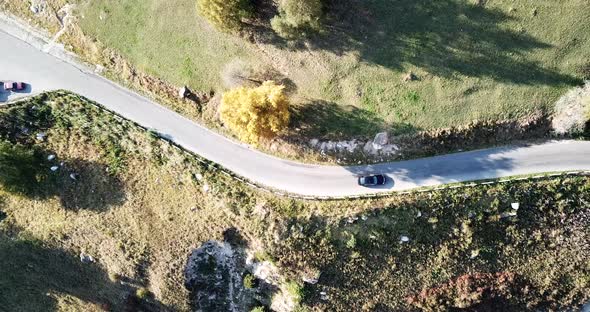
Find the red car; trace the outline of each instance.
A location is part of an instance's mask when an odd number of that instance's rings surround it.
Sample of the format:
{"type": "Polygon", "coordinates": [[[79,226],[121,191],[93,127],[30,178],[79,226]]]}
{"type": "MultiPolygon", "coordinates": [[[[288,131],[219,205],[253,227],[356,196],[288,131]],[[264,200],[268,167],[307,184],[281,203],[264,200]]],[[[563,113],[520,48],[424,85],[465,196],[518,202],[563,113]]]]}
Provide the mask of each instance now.
{"type": "Polygon", "coordinates": [[[4,81],[2,82],[3,88],[3,90],[8,91],[12,90],[13,91],[21,91],[26,89],[26,84],[23,82],[16,82],[8,81],[4,81]]]}

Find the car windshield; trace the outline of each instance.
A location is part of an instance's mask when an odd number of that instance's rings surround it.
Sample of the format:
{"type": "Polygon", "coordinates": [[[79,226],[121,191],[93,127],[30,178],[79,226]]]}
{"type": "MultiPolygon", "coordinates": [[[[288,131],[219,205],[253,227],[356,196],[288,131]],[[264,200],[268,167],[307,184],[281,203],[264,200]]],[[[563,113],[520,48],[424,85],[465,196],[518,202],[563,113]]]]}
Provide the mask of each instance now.
{"type": "Polygon", "coordinates": [[[361,182],[365,184],[372,184],[376,183],[376,178],[373,176],[368,176],[370,177],[365,177],[361,178],[361,182]]]}

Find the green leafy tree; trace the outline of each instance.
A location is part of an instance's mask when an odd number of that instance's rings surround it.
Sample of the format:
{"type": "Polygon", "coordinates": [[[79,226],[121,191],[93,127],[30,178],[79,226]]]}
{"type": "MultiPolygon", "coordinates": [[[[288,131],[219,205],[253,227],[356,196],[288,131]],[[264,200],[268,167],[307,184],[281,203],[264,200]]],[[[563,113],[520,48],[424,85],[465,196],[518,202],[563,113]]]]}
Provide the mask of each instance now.
{"type": "Polygon", "coordinates": [[[305,36],[308,32],[318,32],[321,28],[321,20],[323,13],[321,0],[281,0],[279,3],[279,15],[275,17],[271,20],[271,26],[276,33],[285,38],[292,39],[305,36]]]}
{"type": "Polygon", "coordinates": [[[248,0],[197,0],[197,5],[199,13],[206,18],[209,22],[222,31],[232,31],[239,30],[242,24],[242,19],[250,15],[251,11],[251,6],[248,0]]]}

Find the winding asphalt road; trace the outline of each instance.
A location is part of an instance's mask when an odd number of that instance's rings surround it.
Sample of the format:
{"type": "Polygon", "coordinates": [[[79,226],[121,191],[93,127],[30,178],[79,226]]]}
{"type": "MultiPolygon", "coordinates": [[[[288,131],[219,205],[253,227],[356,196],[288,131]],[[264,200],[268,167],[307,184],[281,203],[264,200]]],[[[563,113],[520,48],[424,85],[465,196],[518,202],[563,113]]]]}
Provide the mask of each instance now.
{"type": "MultiPolygon", "coordinates": [[[[509,147],[489,149],[416,160],[374,165],[347,167],[308,165],[280,159],[254,150],[245,145],[223,137],[157,104],[150,100],[105,79],[75,63],[62,60],[54,55],[43,52],[39,45],[26,43],[32,41],[23,34],[7,33],[8,29],[0,29],[0,79],[23,81],[31,84],[33,94],[51,90],[66,89],[91,99],[146,127],[155,129],[187,149],[219,164],[253,182],[284,191],[307,196],[337,196],[358,195],[379,192],[408,190],[413,188],[457,182],[557,171],[590,170],[590,142],[567,141],[553,142],[524,147],[509,147]],[[382,188],[372,189],[363,188],[357,185],[355,175],[369,172],[384,172],[393,179],[382,188]]],[[[23,95],[16,94],[0,95],[0,101],[7,101],[23,95]]]]}

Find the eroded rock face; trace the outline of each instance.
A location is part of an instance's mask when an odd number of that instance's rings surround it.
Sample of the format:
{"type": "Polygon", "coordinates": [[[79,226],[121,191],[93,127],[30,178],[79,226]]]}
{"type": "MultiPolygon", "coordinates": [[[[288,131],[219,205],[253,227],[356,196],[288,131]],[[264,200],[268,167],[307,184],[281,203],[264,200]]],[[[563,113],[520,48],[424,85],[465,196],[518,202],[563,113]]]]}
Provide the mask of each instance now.
{"type": "Polygon", "coordinates": [[[236,231],[231,230],[224,231],[224,241],[209,240],[192,251],[188,258],[184,273],[185,277],[185,287],[189,290],[191,306],[193,311],[224,311],[234,312],[249,311],[254,307],[263,306],[272,311],[281,312],[292,312],[298,304],[286,286],[287,280],[281,275],[278,268],[269,261],[259,261],[255,259],[254,252],[247,248],[247,242],[242,242],[243,237],[236,231]],[[247,289],[244,283],[244,278],[248,275],[253,279],[247,289]]]}
{"type": "Polygon", "coordinates": [[[569,134],[577,134],[583,132],[590,113],[590,81],[586,81],[584,86],[572,89],[558,100],[555,105],[555,111],[552,122],[552,126],[555,133],[560,135],[569,134]]]}
{"type": "Polygon", "coordinates": [[[382,133],[377,133],[373,141],[373,144],[378,146],[382,146],[388,144],[389,139],[388,134],[387,132],[380,132],[382,133]]]}
{"type": "Polygon", "coordinates": [[[191,301],[192,305],[196,311],[233,311],[237,312],[243,310],[244,292],[241,275],[243,265],[240,262],[241,256],[228,243],[216,241],[209,241],[193,251],[188,260],[185,271],[185,286],[190,292],[191,301]]]}
{"type": "Polygon", "coordinates": [[[357,139],[338,141],[320,141],[319,139],[315,139],[310,140],[308,146],[324,155],[336,156],[340,160],[345,160],[361,155],[365,157],[374,158],[385,156],[391,156],[399,154],[401,152],[399,146],[391,142],[387,132],[382,132],[375,135],[374,139],[366,141],[357,139]]]}

